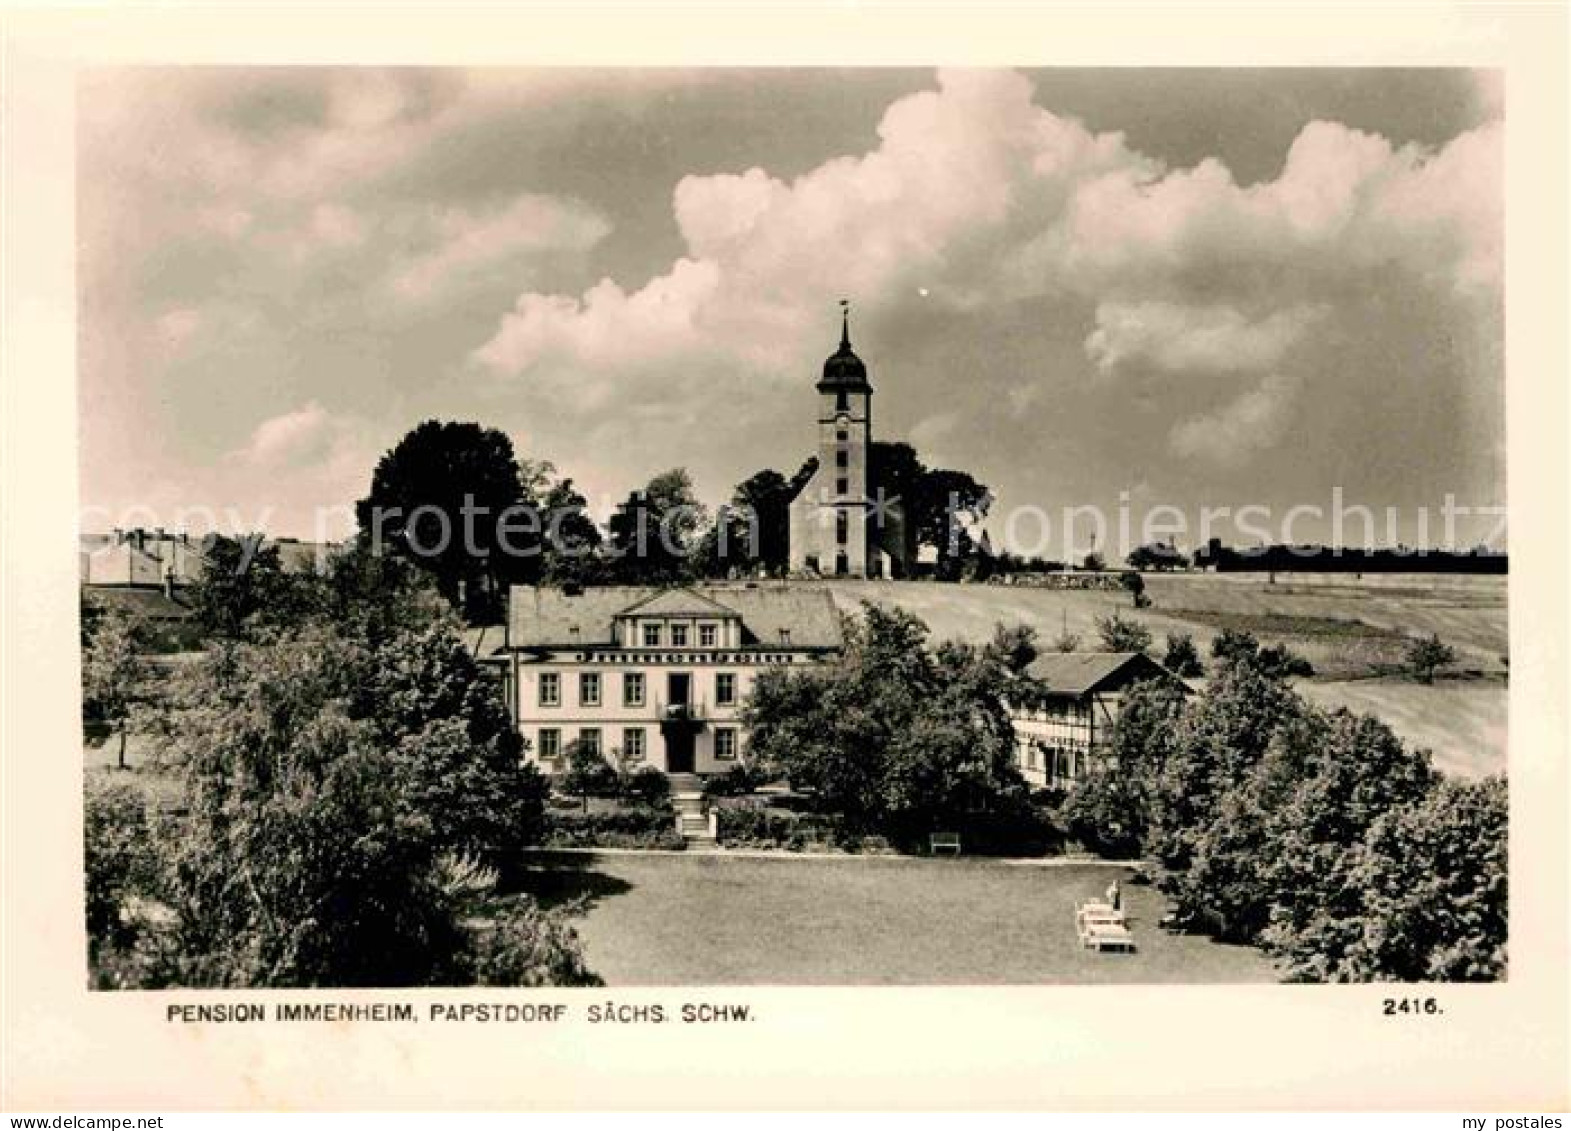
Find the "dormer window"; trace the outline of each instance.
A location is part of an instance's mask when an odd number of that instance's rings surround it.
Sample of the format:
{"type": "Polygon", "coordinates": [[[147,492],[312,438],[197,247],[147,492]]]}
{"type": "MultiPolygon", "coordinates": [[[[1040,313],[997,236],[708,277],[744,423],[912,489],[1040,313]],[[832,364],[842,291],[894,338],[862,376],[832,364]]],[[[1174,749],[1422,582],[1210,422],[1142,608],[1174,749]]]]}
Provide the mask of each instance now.
{"type": "Polygon", "coordinates": [[[712,648],[716,646],[717,638],[717,629],[715,625],[709,624],[699,625],[699,646],[705,648],[712,648]]]}
{"type": "Polygon", "coordinates": [[[689,640],[689,635],[688,626],[684,624],[673,624],[671,627],[671,642],[674,647],[687,647],[689,640]]]}
{"type": "Polygon", "coordinates": [[[781,628],[779,631],[780,644],[784,646],[789,646],[791,642],[791,630],[788,628],[781,628]]]}
{"type": "Polygon", "coordinates": [[[648,648],[659,647],[661,643],[661,628],[659,624],[651,622],[642,625],[642,642],[644,647],[648,648]]]}

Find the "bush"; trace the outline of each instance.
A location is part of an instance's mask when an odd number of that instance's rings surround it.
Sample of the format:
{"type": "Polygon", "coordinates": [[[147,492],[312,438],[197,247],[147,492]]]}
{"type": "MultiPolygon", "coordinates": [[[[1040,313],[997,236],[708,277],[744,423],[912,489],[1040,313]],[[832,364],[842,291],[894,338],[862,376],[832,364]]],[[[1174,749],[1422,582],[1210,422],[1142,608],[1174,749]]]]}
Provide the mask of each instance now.
{"type": "Polygon", "coordinates": [[[1169,633],[1166,638],[1166,651],[1163,665],[1179,677],[1198,677],[1204,675],[1204,669],[1192,636],[1188,634],[1179,634],[1169,633]]]}
{"type": "Polygon", "coordinates": [[[862,839],[846,832],[843,823],[832,815],[809,814],[771,808],[759,810],[726,808],[718,811],[718,841],[725,846],[793,851],[860,851],[862,839]]]}
{"type": "Polygon", "coordinates": [[[472,940],[468,983],[476,985],[522,987],[563,986],[600,986],[605,983],[585,965],[581,942],[561,912],[542,910],[531,897],[520,896],[516,904],[476,930],[472,940]]]}
{"type": "Polygon", "coordinates": [[[1101,640],[1102,650],[1110,652],[1147,652],[1152,644],[1152,632],[1137,620],[1122,617],[1116,612],[1109,616],[1097,618],[1096,625],[1101,640]]]}
{"type": "Polygon", "coordinates": [[[674,816],[670,810],[650,807],[598,813],[552,813],[545,841],[546,848],[645,848],[679,850],[685,847],[685,842],[676,829],[674,816]]]}
{"type": "Polygon", "coordinates": [[[665,774],[655,767],[645,766],[628,775],[624,783],[624,794],[631,800],[639,804],[654,808],[661,807],[668,802],[671,790],[669,780],[665,774]]]}
{"type": "Polygon", "coordinates": [[[714,775],[705,780],[702,791],[706,797],[730,797],[750,794],[765,783],[762,775],[745,764],[737,764],[721,774],[714,775]]]}

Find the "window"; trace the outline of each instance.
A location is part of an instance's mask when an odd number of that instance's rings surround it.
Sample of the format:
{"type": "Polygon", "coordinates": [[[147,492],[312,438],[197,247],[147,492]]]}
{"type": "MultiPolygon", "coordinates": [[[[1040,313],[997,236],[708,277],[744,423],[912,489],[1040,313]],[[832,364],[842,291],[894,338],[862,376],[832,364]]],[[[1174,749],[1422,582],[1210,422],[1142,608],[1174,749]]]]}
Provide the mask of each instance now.
{"type": "Polygon", "coordinates": [[[736,677],[734,673],[717,673],[715,687],[715,697],[717,705],[734,705],[736,701],[736,677]]]}
{"type": "Polygon", "coordinates": [[[847,449],[839,448],[836,452],[836,465],[839,469],[848,467],[849,462],[847,449]]]}
{"type": "Polygon", "coordinates": [[[560,705],[560,677],[558,672],[542,672],[539,676],[538,689],[539,705],[543,707],[555,707],[560,705]]]}
{"type": "Polygon", "coordinates": [[[622,750],[624,759],[630,762],[642,762],[646,756],[645,732],[643,728],[631,727],[623,730],[622,750]]]}
{"type": "Polygon", "coordinates": [[[579,741],[584,750],[597,756],[601,754],[601,732],[599,728],[581,728],[579,732],[579,741]]]}
{"type": "Polygon", "coordinates": [[[683,624],[673,624],[671,627],[671,642],[674,647],[687,647],[689,638],[688,626],[683,624]]]}
{"type": "Polygon", "coordinates": [[[836,511],[836,536],[838,544],[843,545],[847,542],[849,530],[849,515],[845,510],[836,511]]]}
{"type": "Polygon", "coordinates": [[[737,729],[732,727],[721,727],[715,729],[715,759],[720,760],[734,760],[737,756],[737,729]]]}
{"type": "Polygon", "coordinates": [[[642,628],[642,634],[643,646],[647,648],[661,646],[661,634],[660,625],[656,623],[645,623],[642,628]]]}
{"type": "Polygon", "coordinates": [[[715,625],[709,624],[704,624],[699,626],[699,646],[706,648],[711,648],[715,646],[717,641],[717,629],[715,625]]]}
{"type": "Polygon", "coordinates": [[[837,429],[836,436],[837,442],[842,443],[847,442],[849,435],[848,430],[842,427],[837,429]]]}
{"type": "Polygon", "coordinates": [[[598,706],[601,701],[601,677],[599,672],[582,672],[579,677],[579,701],[582,706],[598,706]]]}
{"type": "Polygon", "coordinates": [[[785,646],[789,646],[791,642],[791,629],[783,627],[779,629],[779,635],[780,643],[785,646]]]}
{"type": "Polygon", "coordinates": [[[836,479],[836,493],[843,496],[849,492],[849,479],[845,477],[840,477],[836,479]]]}
{"type": "Polygon", "coordinates": [[[844,390],[838,390],[836,396],[836,408],[838,412],[845,412],[849,410],[849,398],[848,393],[844,390]]]}
{"type": "Polygon", "coordinates": [[[541,728],[538,733],[538,760],[554,762],[561,756],[561,734],[558,728],[541,728]]]}
{"type": "Polygon", "coordinates": [[[644,673],[638,672],[628,672],[623,674],[623,698],[624,706],[633,707],[642,707],[646,701],[646,690],[644,673]]]}

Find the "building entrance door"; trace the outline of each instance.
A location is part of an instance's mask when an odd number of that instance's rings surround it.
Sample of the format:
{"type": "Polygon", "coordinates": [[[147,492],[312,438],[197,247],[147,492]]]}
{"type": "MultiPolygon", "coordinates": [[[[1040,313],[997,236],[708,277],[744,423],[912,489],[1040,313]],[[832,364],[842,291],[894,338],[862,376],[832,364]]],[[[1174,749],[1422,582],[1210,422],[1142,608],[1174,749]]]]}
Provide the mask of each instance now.
{"type": "Polygon", "coordinates": [[[666,754],[666,769],[669,774],[692,773],[694,769],[695,732],[692,727],[684,725],[669,725],[665,728],[664,735],[666,754]]]}

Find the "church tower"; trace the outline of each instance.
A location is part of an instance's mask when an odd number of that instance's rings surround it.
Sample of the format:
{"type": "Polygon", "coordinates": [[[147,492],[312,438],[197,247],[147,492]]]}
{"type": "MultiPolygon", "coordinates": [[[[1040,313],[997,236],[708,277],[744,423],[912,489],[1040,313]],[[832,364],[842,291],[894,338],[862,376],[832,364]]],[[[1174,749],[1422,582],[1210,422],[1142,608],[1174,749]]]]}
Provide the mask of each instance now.
{"type": "Polygon", "coordinates": [[[834,576],[874,577],[904,574],[903,523],[898,507],[878,506],[870,463],[872,439],[872,389],[865,365],[851,347],[847,303],[842,302],[842,332],[838,350],[825,361],[817,387],[818,468],[790,506],[790,564],[793,571],[834,576]]]}
{"type": "Polygon", "coordinates": [[[869,573],[868,512],[871,505],[868,462],[871,439],[871,412],[872,390],[863,361],[851,350],[847,304],[842,302],[842,334],[838,350],[824,362],[823,374],[816,387],[819,399],[819,468],[820,502],[826,513],[823,521],[831,527],[832,539],[820,539],[820,571],[837,575],[865,576],[869,573]]]}

